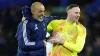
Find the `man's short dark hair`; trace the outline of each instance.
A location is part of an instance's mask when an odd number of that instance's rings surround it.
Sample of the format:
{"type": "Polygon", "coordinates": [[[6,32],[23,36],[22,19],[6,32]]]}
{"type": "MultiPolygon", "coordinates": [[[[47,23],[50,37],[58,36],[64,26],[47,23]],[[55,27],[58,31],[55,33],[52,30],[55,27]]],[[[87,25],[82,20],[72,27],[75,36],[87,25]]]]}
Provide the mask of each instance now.
{"type": "Polygon", "coordinates": [[[66,8],[66,12],[67,11],[73,8],[74,7],[78,7],[80,6],[76,4],[72,4],[70,5],[66,8]]]}

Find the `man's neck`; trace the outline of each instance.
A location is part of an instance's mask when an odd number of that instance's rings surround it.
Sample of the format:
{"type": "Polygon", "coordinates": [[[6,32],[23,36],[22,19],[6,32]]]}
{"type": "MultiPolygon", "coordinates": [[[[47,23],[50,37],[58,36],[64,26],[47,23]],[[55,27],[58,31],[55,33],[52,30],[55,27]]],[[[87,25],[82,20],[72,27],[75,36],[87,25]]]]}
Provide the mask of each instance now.
{"type": "MultiPolygon", "coordinates": [[[[71,19],[72,18],[67,17],[66,20],[72,24],[73,23],[74,23],[76,22],[71,19]]],[[[76,21],[77,24],[80,22],[76,21]]]]}
{"type": "Polygon", "coordinates": [[[72,21],[71,18],[67,17],[67,19],[66,20],[71,23],[74,23],[73,19],[72,21]]]}

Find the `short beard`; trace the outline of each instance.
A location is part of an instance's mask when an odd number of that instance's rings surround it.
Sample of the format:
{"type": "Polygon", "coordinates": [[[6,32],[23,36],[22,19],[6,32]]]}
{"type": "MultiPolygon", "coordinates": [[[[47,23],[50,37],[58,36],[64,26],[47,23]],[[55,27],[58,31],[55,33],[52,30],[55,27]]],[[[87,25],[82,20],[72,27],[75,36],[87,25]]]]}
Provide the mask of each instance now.
{"type": "Polygon", "coordinates": [[[39,20],[37,21],[41,22],[43,21],[43,19],[39,18],[35,20],[39,20]]]}
{"type": "Polygon", "coordinates": [[[35,19],[40,22],[44,21],[43,20],[43,16],[42,18],[32,17],[35,19]]]}

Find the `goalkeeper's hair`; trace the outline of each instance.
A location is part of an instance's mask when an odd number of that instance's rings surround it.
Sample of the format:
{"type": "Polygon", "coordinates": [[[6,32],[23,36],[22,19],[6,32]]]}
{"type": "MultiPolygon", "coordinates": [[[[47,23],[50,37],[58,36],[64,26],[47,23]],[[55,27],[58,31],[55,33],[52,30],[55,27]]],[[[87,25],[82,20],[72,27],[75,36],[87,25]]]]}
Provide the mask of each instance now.
{"type": "Polygon", "coordinates": [[[75,7],[79,7],[80,6],[76,4],[72,4],[70,5],[66,8],[66,12],[67,11],[75,7]]]}

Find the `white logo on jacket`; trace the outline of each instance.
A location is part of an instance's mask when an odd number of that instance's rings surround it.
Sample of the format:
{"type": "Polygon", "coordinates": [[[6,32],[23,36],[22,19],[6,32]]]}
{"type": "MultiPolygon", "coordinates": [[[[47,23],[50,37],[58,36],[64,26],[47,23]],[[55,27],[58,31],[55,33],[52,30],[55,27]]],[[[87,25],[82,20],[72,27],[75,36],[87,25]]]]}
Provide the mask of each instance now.
{"type": "Polygon", "coordinates": [[[35,30],[39,29],[38,28],[36,23],[35,26],[35,30]]]}

